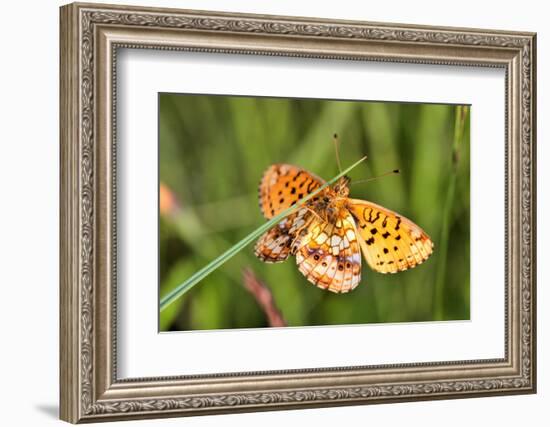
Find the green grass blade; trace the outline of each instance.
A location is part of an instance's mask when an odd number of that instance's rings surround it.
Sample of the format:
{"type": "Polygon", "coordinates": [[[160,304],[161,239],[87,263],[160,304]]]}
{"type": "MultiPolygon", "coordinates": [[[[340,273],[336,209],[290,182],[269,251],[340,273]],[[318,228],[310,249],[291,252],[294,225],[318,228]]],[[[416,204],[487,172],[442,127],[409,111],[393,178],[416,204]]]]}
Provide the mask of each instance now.
{"type": "Polygon", "coordinates": [[[337,181],[338,179],[346,174],[366,159],[365,156],[343,171],[297,203],[271,219],[248,235],[228,250],[195,273],[184,282],[176,287],[161,299],[160,304],[160,310],[161,312],[178,298],[188,291],[200,281],[222,265],[231,258],[287,216],[294,212],[307,201],[323,190],[337,181]]]}
{"type": "Polygon", "coordinates": [[[445,202],[442,214],[442,224],[439,247],[439,251],[434,292],[434,320],[444,320],[444,294],[445,280],[447,272],[447,260],[449,245],[449,238],[452,219],[452,213],[456,190],[457,181],[458,165],[460,158],[461,145],[463,141],[466,117],[469,110],[469,106],[457,106],[455,112],[455,123],[452,150],[452,171],[450,175],[445,202]]]}

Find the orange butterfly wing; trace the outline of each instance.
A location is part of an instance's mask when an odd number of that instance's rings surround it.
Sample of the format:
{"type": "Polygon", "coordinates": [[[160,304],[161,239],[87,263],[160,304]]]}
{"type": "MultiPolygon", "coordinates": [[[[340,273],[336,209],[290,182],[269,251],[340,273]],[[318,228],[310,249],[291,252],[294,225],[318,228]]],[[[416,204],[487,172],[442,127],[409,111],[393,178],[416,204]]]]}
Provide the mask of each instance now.
{"type": "Polygon", "coordinates": [[[305,170],[289,164],[274,164],[267,169],[262,178],[259,188],[259,202],[260,208],[264,216],[269,219],[296,203],[305,196],[324,184],[322,179],[305,170]]]}
{"type": "Polygon", "coordinates": [[[255,255],[261,260],[270,263],[281,262],[287,259],[291,252],[291,248],[296,244],[300,231],[306,228],[312,219],[312,213],[308,210],[303,208],[288,216],[261,236],[255,247],[255,255]]]}
{"type": "Polygon", "coordinates": [[[357,199],[349,199],[347,206],[356,222],[359,241],[365,258],[372,269],[382,273],[394,273],[412,268],[424,262],[433,253],[433,243],[428,235],[418,226],[406,218],[377,204],[357,199]]]}
{"type": "Polygon", "coordinates": [[[310,282],[319,287],[337,293],[344,293],[354,289],[359,283],[361,279],[361,259],[360,248],[356,234],[356,229],[353,217],[349,215],[340,218],[333,224],[315,218],[312,222],[307,233],[302,240],[296,254],[296,260],[299,270],[310,282]]]}

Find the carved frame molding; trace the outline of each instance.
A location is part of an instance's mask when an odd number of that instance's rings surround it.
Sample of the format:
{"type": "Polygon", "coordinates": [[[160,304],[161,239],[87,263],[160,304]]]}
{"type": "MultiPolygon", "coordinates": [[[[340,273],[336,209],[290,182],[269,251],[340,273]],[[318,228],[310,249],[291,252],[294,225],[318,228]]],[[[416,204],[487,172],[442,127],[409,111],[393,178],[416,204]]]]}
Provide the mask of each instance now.
{"type": "Polygon", "coordinates": [[[61,173],[60,349],[61,419],[72,422],[159,417],[350,404],[357,404],[536,392],[535,289],[536,246],[535,125],[535,34],[511,32],[343,21],[87,4],[73,4],[61,7],[61,73],[60,96],[61,173]],[[503,67],[506,71],[506,244],[506,338],[504,359],[263,372],[182,377],[116,380],[116,110],[116,54],[118,48],[162,49],[257,55],[275,55],[350,60],[503,67]]]}

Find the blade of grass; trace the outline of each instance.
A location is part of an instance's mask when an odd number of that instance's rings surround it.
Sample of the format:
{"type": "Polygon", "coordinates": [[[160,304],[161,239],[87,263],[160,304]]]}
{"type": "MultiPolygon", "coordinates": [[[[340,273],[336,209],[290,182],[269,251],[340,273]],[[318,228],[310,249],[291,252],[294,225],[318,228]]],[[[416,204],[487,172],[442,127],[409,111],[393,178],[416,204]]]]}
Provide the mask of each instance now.
{"type": "Polygon", "coordinates": [[[443,320],[444,306],[444,290],[447,266],[447,257],[452,213],[456,189],[457,174],[460,155],[460,146],[462,142],[464,133],[464,127],[468,110],[468,106],[457,106],[455,113],[455,124],[452,151],[452,172],[449,178],[449,182],[444,206],[442,214],[442,228],[440,237],[439,250],[435,285],[434,292],[434,320],[443,320]]]}
{"type": "Polygon", "coordinates": [[[340,173],[313,192],[294,205],[280,213],[248,235],[221,255],[212,261],[181,284],[176,287],[161,299],[160,304],[160,310],[161,312],[174,301],[190,289],[213,271],[218,268],[248,245],[274,226],[287,216],[294,212],[307,201],[346,174],[366,159],[366,155],[352,165],[340,173]]]}

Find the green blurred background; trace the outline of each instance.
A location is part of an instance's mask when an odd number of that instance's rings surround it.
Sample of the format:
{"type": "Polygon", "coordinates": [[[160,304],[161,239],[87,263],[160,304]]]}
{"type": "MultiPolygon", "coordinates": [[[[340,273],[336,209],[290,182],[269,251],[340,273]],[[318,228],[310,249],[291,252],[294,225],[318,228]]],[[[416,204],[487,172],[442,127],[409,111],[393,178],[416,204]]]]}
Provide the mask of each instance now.
{"type": "Polygon", "coordinates": [[[392,275],[383,275],[370,270],[363,258],[362,283],[349,294],[334,294],[311,285],[298,270],[293,257],[280,264],[265,264],[255,258],[252,244],[203,280],[160,314],[160,331],[269,327],[266,314],[253,295],[243,286],[243,271],[248,268],[271,290],[274,303],[289,326],[470,319],[469,252],[470,231],[469,107],[450,105],[197,95],[159,94],[160,186],[160,293],[161,297],[256,228],[265,221],[258,207],[257,188],[263,172],[272,163],[291,163],[304,168],[327,180],[338,173],[331,135],[338,133],[341,143],[340,152],[343,168],[367,154],[369,159],[350,173],[352,180],[364,179],[398,168],[402,173],[352,187],[351,196],[372,201],[406,216],[425,230],[435,243],[434,253],[427,262],[411,270],[392,275]]]}

